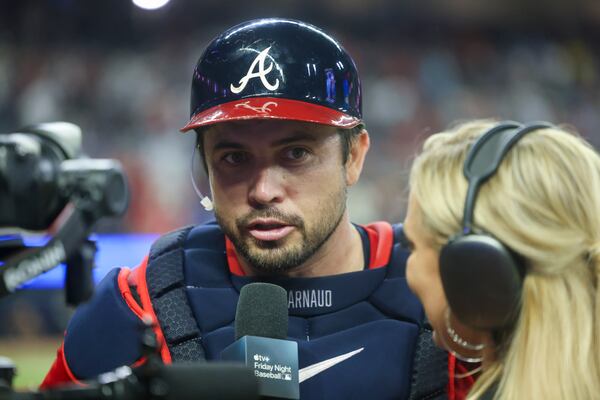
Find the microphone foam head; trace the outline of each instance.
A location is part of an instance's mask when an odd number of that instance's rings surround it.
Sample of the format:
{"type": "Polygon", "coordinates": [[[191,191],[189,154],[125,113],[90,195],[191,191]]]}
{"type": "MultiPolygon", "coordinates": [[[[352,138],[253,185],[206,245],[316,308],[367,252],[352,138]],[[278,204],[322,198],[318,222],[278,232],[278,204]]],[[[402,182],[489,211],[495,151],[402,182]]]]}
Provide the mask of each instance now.
{"type": "Polygon", "coordinates": [[[288,325],[288,316],[287,293],[283,288],[277,285],[266,283],[251,283],[246,285],[241,289],[237,307],[235,322],[235,332],[236,340],[247,335],[272,338],[277,339],[284,339],[287,337],[288,325]]]}

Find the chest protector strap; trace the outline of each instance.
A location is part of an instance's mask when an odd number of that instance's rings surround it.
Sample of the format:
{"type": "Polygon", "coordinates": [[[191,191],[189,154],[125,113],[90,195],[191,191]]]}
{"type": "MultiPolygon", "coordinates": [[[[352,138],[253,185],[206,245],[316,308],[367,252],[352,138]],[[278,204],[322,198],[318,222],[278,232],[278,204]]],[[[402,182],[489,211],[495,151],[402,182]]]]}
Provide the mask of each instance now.
{"type": "Polygon", "coordinates": [[[185,289],[184,262],[184,242],[193,226],[189,226],[184,228],[171,232],[159,238],[151,247],[146,274],[146,279],[149,295],[172,358],[173,362],[205,361],[205,352],[201,342],[201,333],[192,312],[185,289]]]}

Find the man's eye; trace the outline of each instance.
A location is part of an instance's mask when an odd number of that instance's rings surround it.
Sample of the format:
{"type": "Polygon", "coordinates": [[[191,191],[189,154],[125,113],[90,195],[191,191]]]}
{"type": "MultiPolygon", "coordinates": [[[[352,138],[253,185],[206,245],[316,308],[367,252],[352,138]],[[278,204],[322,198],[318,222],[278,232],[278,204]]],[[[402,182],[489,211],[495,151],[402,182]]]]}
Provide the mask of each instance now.
{"type": "Polygon", "coordinates": [[[243,163],[247,161],[248,160],[248,156],[246,153],[242,152],[232,152],[224,155],[222,159],[229,164],[234,165],[238,165],[243,163]]]}
{"type": "Polygon", "coordinates": [[[308,150],[304,148],[300,147],[296,147],[286,150],[285,155],[286,158],[293,161],[297,161],[302,160],[308,156],[309,154],[308,150]]]}

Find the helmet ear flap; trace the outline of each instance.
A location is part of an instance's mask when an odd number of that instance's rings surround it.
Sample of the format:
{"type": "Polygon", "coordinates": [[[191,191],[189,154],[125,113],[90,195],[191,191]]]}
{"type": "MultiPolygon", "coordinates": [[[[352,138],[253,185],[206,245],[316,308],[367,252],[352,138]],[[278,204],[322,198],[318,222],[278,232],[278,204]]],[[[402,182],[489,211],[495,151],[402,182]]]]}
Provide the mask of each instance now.
{"type": "Polygon", "coordinates": [[[513,254],[501,243],[491,236],[478,234],[460,236],[452,240],[442,248],[439,259],[441,279],[447,300],[454,314],[464,323],[472,327],[480,329],[492,329],[506,325],[519,307],[521,292],[523,271],[520,264],[513,254]]]}

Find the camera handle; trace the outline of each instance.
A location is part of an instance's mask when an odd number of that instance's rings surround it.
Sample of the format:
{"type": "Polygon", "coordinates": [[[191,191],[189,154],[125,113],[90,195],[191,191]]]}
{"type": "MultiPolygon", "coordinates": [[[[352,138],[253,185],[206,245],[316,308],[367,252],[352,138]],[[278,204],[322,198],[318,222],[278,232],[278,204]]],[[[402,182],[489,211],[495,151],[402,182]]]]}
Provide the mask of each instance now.
{"type": "Polygon", "coordinates": [[[66,297],[68,304],[75,306],[89,299],[93,292],[94,287],[92,273],[93,263],[96,250],[95,243],[87,239],[93,226],[101,216],[84,206],[69,203],[52,226],[57,233],[43,247],[29,248],[19,252],[6,260],[0,271],[0,298],[13,293],[19,286],[64,262],[68,265],[65,277],[66,297]]]}
{"type": "Polygon", "coordinates": [[[73,306],[76,306],[89,299],[93,293],[94,289],[93,272],[94,260],[97,249],[95,242],[86,238],[75,253],[66,261],[65,284],[65,289],[66,303],[73,306]]]}

